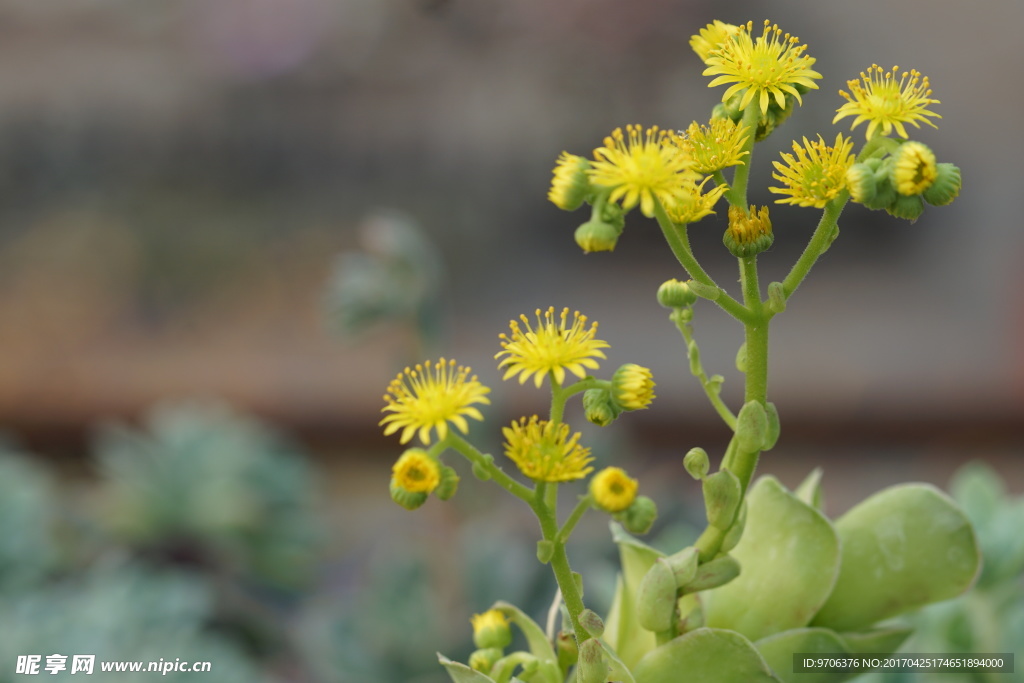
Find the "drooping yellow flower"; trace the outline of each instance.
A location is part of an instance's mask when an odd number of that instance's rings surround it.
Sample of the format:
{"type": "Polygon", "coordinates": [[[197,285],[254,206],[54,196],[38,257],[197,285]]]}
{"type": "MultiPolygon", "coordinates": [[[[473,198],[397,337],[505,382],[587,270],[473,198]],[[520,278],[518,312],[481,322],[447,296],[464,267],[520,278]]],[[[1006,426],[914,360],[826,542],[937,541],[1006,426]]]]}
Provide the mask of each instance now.
{"type": "Polygon", "coordinates": [[[766,114],[772,97],[780,109],[786,109],[786,96],[791,95],[802,105],[801,94],[799,88],[818,89],[814,79],[822,78],[821,74],[811,69],[816,60],[806,55],[806,45],[801,45],[798,38],[782,31],[766,20],[762,36],[755,39],[751,38],[752,22],[740,27],[740,31],[730,39],[722,41],[717,48],[713,49],[705,61],[709,65],[702,74],[706,76],[716,75],[708,87],[731,83],[721,101],[726,102],[735,94],[744,92],[739,108],[744,109],[756,98],[762,115],[766,114]]]}
{"type": "Polygon", "coordinates": [[[920,128],[920,122],[937,127],[928,117],[942,118],[937,114],[928,110],[928,106],[940,102],[930,97],[932,93],[928,79],[915,70],[901,73],[895,65],[890,72],[885,72],[879,65],[872,65],[866,73],[861,72],[861,80],[851,80],[847,83],[851,93],[842,90],[838,93],[848,101],[838,109],[833,124],[848,116],[855,116],[851,130],[867,120],[866,139],[870,140],[878,131],[887,136],[895,129],[900,137],[907,139],[908,135],[903,124],[908,123],[920,128]]]}
{"type": "Polygon", "coordinates": [[[726,23],[719,20],[715,20],[704,28],[700,30],[698,34],[692,36],[689,42],[691,47],[701,60],[706,62],[712,51],[716,49],[723,43],[737,34],[741,31],[741,27],[726,23]]]}
{"type": "Polygon", "coordinates": [[[931,149],[922,143],[914,141],[909,141],[902,144],[894,155],[893,169],[891,176],[893,184],[900,194],[909,196],[921,194],[935,182],[938,174],[936,158],[931,149]]]}
{"type": "Polygon", "coordinates": [[[441,470],[439,464],[423,450],[414,448],[406,451],[393,466],[392,473],[393,483],[410,493],[431,493],[441,482],[441,470]]]}
{"type": "Polygon", "coordinates": [[[524,328],[515,320],[510,322],[511,335],[500,334],[502,350],[494,358],[501,359],[497,368],[506,367],[504,381],[518,374],[521,385],[533,374],[536,387],[540,387],[545,377],[552,373],[559,386],[564,382],[566,369],[581,379],[586,376],[586,370],[599,368],[598,358],[606,358],[601,349],[611,346],[606,342],[595,338],[597,327],[596,321],[586,328],[587,317],[578,312],[574,313],[571,325],[567,321],[569,309],[565,307],[557,319],[554,307],[549,307],[542,315],[540,308],[535,311],[537,323],[535,328],[524,314],[519,316],[524,328]]]}
{"type": "Polygon", "coordinates": [[[809,141],[804,136],[803,147],[794,142],[793,147],[796,157],[785,152],[781,155],[785,163],[772,162],[777,172],[772,176],[786,187],[769,187],[771,193],[790,195],[775,202],[822,208],[846,188],[846,171],[853,163],[852,140],[838,134],[834,145],[829,147],[819,135],[817,141],[809,141]]]}
{"type": "Polygon", "coordinates": [[[557,482],[576,480],[584,477],[594,469],[588,465],[593,459],[590,455],[590,449],[579,445],[580,433],[570,434],[569,426],[564,423],[556,423],[540,420],[536,415],[527,420],[523,418],[502,429],[505,440],[505,453],[525,475],[536,481],[557,482]]]}
{"type": "Polygon", "coordinates": [[[707,127],[693,121],[682,135],[674,135],[672,139],[686,150],[693,162],[692,169],[700,174],[710,174],[728,167],[744,163],[743,157],[750,153],[742,148],[749,135],[749,131],[742,125],[727,118],[714,118],[707,127]]]}
{"type": "Polygon", "coordinates": [[[473,404],[489,404],[490,400],[486,396],[491,390],[478,381],[476,376],[469,377],[470,368],[456,365],[454,360],[447,361],[442,357],[435,366],[429,361],[412,369],[407,368],[391,382],[384,397],[386,404],[381,412],[391,412],[378,423],[385,427],[384,434],[389,435],[402,428],[400,443],[406,443],[417,433],[423,444],[429,444],[432,430],[436,430],[439,439],[444,439],[448,433],[448,422],[452,423],[464,434],[468,431],[467,416],[481,421],[484,417],[473,404]]]}
{"type": "Polygon", "coordinates": [[[727,185],[715,185],[706,193],[701,194],[703,188],[712,177],[708,176],[698,183],[690,182],[685,185],[685,193],[681,196],[671,198],[664,206],[667,214],[672,221],[679,224],[687,224],[696,222],[713,213],[715,206],[721,197],[728,189],[727,185]]]}
{"type": "Polygon", "coordinates": [[[616,403],[622,408],[629,411],[644,409],[648,407],[655,397],[654,390],[655,385],[650,369],[630,363],[622,366],[614,373],[611,382],[611,394],[616,403]]]}
{"type": "Polygon", "coordinates": [[[584,201],[589,187],[586,170],[590,166],[587,159],[563,151],[556,162],[551,185],[548,195],[548,199],[561,209],[571,211],[580,207],[584,201]]]}
{"type": "Polygon", "coordinates": [[[615,513],[623,511],[630,507],[636,498],[638,487],[638,481],[629,477],[625,471],[617,467],[607,467],[594,476],[590,483],[590,491],[597,505],[606,512],[615,513]]]}
{"type": "Polygon", "coordinates": [[[615,129],[594,152],[594,160],[588,173],[592,185],[612,189],[608,199],[613,202],[620,201],[623,209],[628,210],[639,204],[643,214],[648,217],[654,217],[654,203],[656,198],[664,205],[684,193],[683,182],[697,177],[690,169],[691,161],[680,147],[672,143],[667,132],[655,127],[650,128],[643,134],[640,125],[628,125],[624,134],[621,128],[615,129]]]}

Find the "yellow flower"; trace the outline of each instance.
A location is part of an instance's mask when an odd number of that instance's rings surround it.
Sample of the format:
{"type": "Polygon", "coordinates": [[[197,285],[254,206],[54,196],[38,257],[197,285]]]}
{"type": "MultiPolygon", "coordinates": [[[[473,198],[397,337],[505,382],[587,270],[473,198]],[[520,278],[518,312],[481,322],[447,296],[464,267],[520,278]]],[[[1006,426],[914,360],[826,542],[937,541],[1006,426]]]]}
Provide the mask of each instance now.
{"type": "Polygon", "coordinates": [[[773,177],[787,186],[782,188],[770,187],[769,192],[791,195],[775,202],[822,208],[846,188],[846,171],[855,162],[852,152],[852,140],[838,134],[834,146],[827,146],[819,134],[817,141],[810,142],[804,137],[802,147],[794,141],[793,149],[797,156],[786,153],[781,155],[785,163],[772,162],[778,173],[773,173],[773,177]]]}
{"type": "Polygon", "coordinates": [[[742,29],[738,26],[716,20],[699,31],[698,35],[693,35],[688,43],[701,60],[706,62],[711,53],[727,40],[738,34],[742,29]]]}
{"type": "Polygon", "coordinates": [[[861,71],[861,81],[853,80],[847,82],[851,93],[842,90],[838,93],[848,101],[837,110],[833,123],[847,116],[855,116],[851,131],[864,121],[869,121],[865,139],[871,139],[880,128],[882,134],[888,136],[895,127],[899,136],[905,139],[909,137],[903,123],[909,123],[920,129],[920,121],[937,128],[927,117],[942,117],[928,110],[929,104],[938,104],[939,100],[931,99],[931,91],[928,79],[915,70],[900,74],[897,66],[887,73],[877,65],[872,65],[865,73],[861,71]]]}
{"type": "Polygon", "coordinates": [[[712,50],[705,61],[708,65],[702,75],[718,75],[709,83],[709,87],[732,83],[723,95],[722,101],[726,102],[737,93],[744,92],[739,107],[744,110],[756,95],[762,116],[766,114],[772,97],[780,109],[786,109],[786,96],[791,95],[802,104],[801,94],[799,88],[818,89],[813,79],[821,79],[821,74],[809,68],[817,61],[805,54],[806,45],[800,45],[797,37],[785,34],[776,26],[765,20],[763,35],[755,40],[751,38],[752,22],[740,27],[740,31],[733,37],[712,50]]]}
{"type": "Polygon", "coordinates": [[[686,150],[693,162],[692,169],[700,174],[709,174],[728,167],[744,163],[743,157],[750,153],[742,149],[749,135],[749,131],[743,126],[727,118],[714,118],[707,127],[693,121],[683,135],[674,135],[672,139],[686,150]]]}
{"type": "Polygon", "coordinates": [[[560,385],[564,382],[566,369],[581,379],[586,376],[586,368],[595,369],[600,367],[595,358],[606,358],[601,348],[609,348],[609,343],[596,339],[597,322],[586,327],[587,317],[575,311],[571,326],[567,324],[568,308],[563,309],[560,316],[556,319],[554,306],[548,308],[542,320],[540,308],[536,310],[537,324],[535,329],[525,315],[520,316],[525,332],[514,319],[510,323],[511,335],[500,334],[502,351],[495,355],[496,359],[503,357],[497,368],[507,367],[503,380],[519,375],[519,383],[524,383],[532,374],[538,389],[547,375],[553,374],[555,381],[560,385]]]}
{"type": "Polygon", "coordinates": [[[392,412],[380,421],[380,425],[386,425],[384,434],[389,435],[402,428],[400,443],[407,443],[416,432],[424,444],[429,444],[432,429],[436,429],[438,438],[443,439],[447,436],[449,421],[465,434],[469,430],[465,417],[482,420],[483,416],[473,404],[489,404],[490,400],[485,396],[491,390],[479,383],[476,376],[469,377],[470,368],[456,365],[454,360],[447,361],[442,357],[435,367],[429,361],[412,369],[407,368],[391,382],[384,397],[386,404],[381,412],[392,412]]]}
{"type": "Polygon", "coordinates": [[[625,471],[617,467],[609,467],[602,470],[591,479],[590,486],[590,492],[599,508],[611,513],[620,512],[630,507],[636,498],[638,487],[637,480],[630,478],[625,471]]]}
{"type": "Polygon", "coordinates": [[[588,466],[591,461],[590,449],[578,445],[580,434],[569,435],[569,425],[562,423],[558,424],[540,420],[536,415],[528,419],[524,418],[503,429],[505,440],[505,453],[525,475],[536,481],[556,482],[576,480],[584,477],[594,469],[588,466]]]}
{"type": "Polygon", "coordinates": [[[572,211],[581,206],[589,189],[589,185],[586,174],[589,163],[585,158],[565,152],[562,152],[557,161],[548,195],[548,199],[561,209],[572,211]]]}
{"type": "Polygon", "coordinates": [[[616,403],[622,408],[629,411],[647,408],[655,397],[654,390],[655,385],[650,369],[631,363],[621,366],[614,374],[611,381],[611,393],[616,403]]]}
{"type": "Polygon", "coordinates": [[[938,175],[936,157],[930,148],[919,142],[909,141],[902,144],[894,155],[894,163],[891,176],[894,185],[900,194],[909,196],[921,194],[934,183],[938,175]]]}
{"type": "Polygon", "coordinates": [[[714,207],[723,194],[728,190],[728,185],[719,185],[715,186],[705,194],[700,194],[703,187],[711,178],[709,176],[699,183],[690,182],[685,185],[686,192],[681,196],[671,198],[664,206],[667,214],[672,221],[679,224],[687,224],[696,222],[708,215],[714,213],[714,207]]]}
{"type": "Polygon", "coordinates": [[[490,609],[481,614],[471,616],[471,623],[474,635],[474,644],[479,648],[496,648],[503,649],[509,645],[512,637],[508,617],[501,611],[497,609],[490,609]]]}
{"type": "Polygon", "coordinates": [[[653,218],[655,198],[664,204],[684,193],[683,181],[697,177],[689,168],[691,162],[686,154],[676,145],[671,142],[667,133],[655,127],[650,127],[643,136],[639,125],[628,125],[624,134],[621,128],[615,129],[610,137],[604,139],[604,146],[593,151],[595,159],[588,173],[592,185],[612,189],[608,199],[613,202],[621,200],[623,209],[630,210],[639,203],[643,215],[653,218]]]}
{"type": "Polygon", "coordinates": [[[431,493],[441,482],[441,472],[439,464],[423,450],[414,448],[406,451],[393,466],[392,473],[393,483],[410,493],[431,493]]]}

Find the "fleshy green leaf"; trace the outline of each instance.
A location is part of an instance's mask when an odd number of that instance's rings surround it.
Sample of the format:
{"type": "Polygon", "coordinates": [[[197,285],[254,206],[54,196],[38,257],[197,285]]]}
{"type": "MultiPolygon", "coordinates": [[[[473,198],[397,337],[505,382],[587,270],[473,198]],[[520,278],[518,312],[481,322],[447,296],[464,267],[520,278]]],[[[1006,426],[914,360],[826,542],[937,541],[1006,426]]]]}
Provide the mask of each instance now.
{"type": "Polygon", "coordinates": [[[794,493],[798,498],[812,507],[820,511],[824,511],[824,499],[822,486],[821,482],[823,474],[822,468],[815,468],[804,480],[797,488],[794,493]]]}
{"type": "Polygon", "coordinates": [[[701,628],[674,639],[648,653],[633,669],[636,683],[678,683],[685,671],[685,680],[699,681],[703,683],[780,683],[780,679],[770,671],[765,661],[748,639],[733,631],[705,628],[701,628]]]}
{"type": "Polygon", "coordinates": [[[620,683],[636,683],[632,674],[617,654],[607,643],[602,640],[601,644],[604,651],[606,660],[610,666],[608,675],[610,680],[620,683]]]}
{"type": "Polygon", "coordinates": [[[903,644],[914,630],[908,626],[891,626],[862,632],[840,634],[850,652],[854,654],[892,654],[903,644]]]}
{"type": "Polygon", "coordinates": [[[494,683],[493,679],[475,670],[464,664],[450,660],[442,654],[438,653],[438,659],[441,665],[445,667],[449,675],[455,683],[494,683]]]}
{"type": "Polygon", "coordinates": [[[627,667],[631,668],[646,653],[655,647],[656,641],[653,633],[642,628],[639,624],[636,613],[636,595],[644,576],[657,559],[664,554],[628,535],[619,524],[611,523],[612,537],[619,546],[622,570],[618,579],[611,609],[605,623],[604,641],[615,651],[627,667]]]}
{"type": "Polygon", "coordinates": [[[774,477],[761,477],[749,492],[746,530],[732,554],[742,567],[739,577],[707,594],[706,614],[708,627],[733,629],[751,639],[760,639],[772,634],[806,626],[828,598],[839,571],[839,544],[835,531],[824,516],[789,492],[774,477]]]}
{"type": "Polygon", "coordinates": [[[842,543],[842,561],[840,574],[832,594],[813,621],[813,625],[828,627],[838,631],[856,631],[882,620],[930,603],[955,597],[969,588],[977,576],[980,566],[980,555],[973,529],[961,510],[951,499],[932,486],[921,484],[906,484],[883,490],[853,508],[835,523],[842,543]]]}
{"type": "Polygon", "coordinates": [[[849,650],[841,638],[831,630],[819,628],[801,628],[775,634],[756,642],[755,645],[777,677],[788,683],[835,683],[850,678],[852,674],[836,671],[818,671],[794,674],[793,653],[822,654],[848,654],[849,650]]]}
{"type": "Polygon", "coordinates": [[[557,658],[551,644],[542,628],[528,616],[517,607],[504,601],[498,601],[491,607],[502,612],[516,624],[525,636],[531,653],[540,660],[557,662],[557,658]]]}

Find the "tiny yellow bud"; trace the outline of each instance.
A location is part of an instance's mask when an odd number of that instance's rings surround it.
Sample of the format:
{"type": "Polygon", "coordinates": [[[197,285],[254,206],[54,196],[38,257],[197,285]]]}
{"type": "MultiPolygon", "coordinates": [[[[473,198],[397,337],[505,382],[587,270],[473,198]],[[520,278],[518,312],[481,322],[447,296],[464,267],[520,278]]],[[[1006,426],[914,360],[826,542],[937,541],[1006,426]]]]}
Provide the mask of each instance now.
{"type": "Polygon", "coordinates": [[[413,493],[431,493],[441,482],[441,470],[437,461],[421,449],[413,448],[406,450],[394,465],[392,471],[393,482],[406,491],[413,493]]]}
{"type": "Polygon", "coordinates": [[[656,396],[653,392],[655,385],[653,381],[651,371],[647,368],[632,363],[621,366],[615,373],[612,378],[611,396],[616,404],[623,409],[629,411],[647,408],[656,396]]]}
{"type": "Polygon", "coordinates": [[[768,249],[774,241],[774,237],[767,207],[763,206],[759,209],[752,205],[748,214],[738,207],[731,206],[728,211],[729,221],[729,226],[723,237],[723,242],[733,255],[739,257],[747,257],[756,255],[768,249]]]}
{"type": "Polygon", "coordinates": [[[894,156],[894,162],[891,173],[892,182],[899,193],[906,196],[919,195],[930,187],[934,182],[937,176],[936,158],[932,150],[922,143],[914,141],[910,141],[902,144],[894,156]]]}
{"type": "Polygon", "coordinates": [[[575,241],[585,253],[613,251],[621,234],[621,230],[612,225],[599,220],[591,220],[579,226],[574,234],[575,241]]]}
{"type": "Polygon", "coordinates": [[[480,649],[493,648],[503,649],[509,645],[512,637],[508,617],[501,611],[497,609],[490,609],[481,614],[473,615],[471,620],[474,644],[480,649]]]}
{"type": "Polygon", "coordinates": [[[580,208],[590,190],[590,185],[587,175],[587,170],[590,166],[589,161],[582,157],[563,152],[559,157],[555,167],[548,199],[561,209],[570,211],[580,208]]]}

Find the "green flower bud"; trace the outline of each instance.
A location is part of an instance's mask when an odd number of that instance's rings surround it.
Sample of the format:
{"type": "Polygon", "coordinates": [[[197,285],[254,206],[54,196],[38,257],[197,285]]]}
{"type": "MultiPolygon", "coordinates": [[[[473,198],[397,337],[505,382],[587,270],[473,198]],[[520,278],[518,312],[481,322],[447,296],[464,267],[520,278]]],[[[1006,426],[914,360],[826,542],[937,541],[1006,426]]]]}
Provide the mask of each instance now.
{"type": "Polygon", "coordinates": [[[655,633],[667,631],[671,628],[675,612],[677,593],[677,584],[673,570],[664,558],[658,558],[645,575],[639,586],[636,598],[637,602],[636,612],[639,623],[642,627],[655,633]]]}
{"type": "Polygon", "coordinates": [[[486,675],[490,673],[497,661],[503,657],[503,651],[498,648],[483,648],[475,651],[470,655],[468,663],[471,668],[486,675]]]}
{"type": "Polygon", "coordinates": [[[393,478],[390,484],[390,493],[392,500],[404,508],[411,511],[416,509],[423,505],[429,496],[427,492],[412,492],[402,488],[393,478]]]}
{"type": "Polygon", "coordinates": [[[926,202],[935,206],[943,206],[952,202],[959,194],[962,182],[960,169],[952,163],[938,163],[937,168],[937,174],[934,183],[924,191],[923,197],[926,202]]]}
{"type": "Polygon", "coordinates": [[[591,189],[587,171],[590,166],[589,161],[585,158],[563,152],[560,156],[554,169],[552,182],[548,197],[555,205],[564,210],[572,211],[577,209],[582,205],[591,189]]]}
{"type": "Polygon", "coordinates": [[[590,638],[580,644],[576,683],[606,683],[609,667],[604,658],[603,648],[598,640],[594,638],[590,638]]]}
{"type": "Polygon", "coordinates": [[[887,212],[895,217],[905,219],[914,222],[923,213],[924,207],[924,203],[920,195],[908,195],[899,194],[893,203],[886,208],[887,212]]]}
{"type": "Polygon", "coordinates": [[[614,518],[625,526],[630,533],[641,535],[647,533],[650,529],[657,517],[657,507],[653,500],[646,496],[641,495],[636,497],[632,505],[624,511],[616,514],[614,518]]]}
{"type": "Polygon", "coordinates": [[[743,532],[745,528],[747,509],[746,500],[741,505],[737,513],[736,518],[732,525],[726,533],[720,546],[719,551],[723,553],[728,553],[738,544],[742,537],[743,532]]]}
{"type": "Polygon", "coordinates": [[[873,174],[875,186],[874,194],[869,197],[865,197],[861,203],[867,208],[875,210],[887,208],[896,198],[897,194],[895,187],[891,182],[890,175],[892,164],[891,156],[883,160],[873,174]]]}
{"type": "Polygon", "coordinates": [[[718,587],[731,581],[740,574],[740,566],[737,560],[729,555],[723,555],[699,566],[696,577],[688,584],[680,588],[685,593],[693,593],[718,587]]]}
{"type": "Polygon", "coordinates": [[[561,670],[565,671],[577,663],[579,655],[579,651],[574,634],[570,631],[562,630],[556,635],[556,647],[558,664],[561,670]]]}
{"type": "Polygon", "coordinates": [[[491,479],[491,474],[487,467],[482,463],[474,462],[472,466],[472,472],[476,478],[482,481],[487,481],[491,479]]]}
{"type": "Polygon", "coordinates": [[[622,232],[610,224],[597,220],[591,220],[579,226],[575,232],[575,240],[585,253],[609,251],[613,251],[622,232]]]}
{"type": "Polygon", "coordinates": [[[481,649],[496,648],[501,651],[511,643],[512,636],[508,618],[500,609],[491,609],[481,614],[474,615],[471,619],[473,630],[473,641],[476,647],[481,649]]]}
{"type": "Polygon", "coordinates": [[[595,638],[602,637],[605,627],[603,620],[596,613],[589,609],[584,609],[579,616],[579,621],[582,627],[595,638]]]}
{"type": "Polygon", "coordinates": [[[701,298],[711,301],[716,301],[720,296],[722,291],[718,286],[707,285],[691,279],[686,282],[689,289],[696,295],[701,298]]]}
{"type": "Polygon", "coordinates": [[[554,545],[552,541],[544,539],[537,542],[537,551],[536,553],[538,561],[544,564],[548,564],[553,556],[554,552],[554,545]]]}
{"type": "Polygon", "coordinates": [[[629,411],[644,409],[648,407],[655,397],[653,390],[655,385],[650,369],[631,363],[627,363],[618,368],[611,379],[611,397],[616,404],[623,409],[629,411]]]}
{"type": "Polygon", "coordinates": [[[609,391],[605,389],[597,388],[587,390],[583,397],[583,403],[586,419],[592,423],[603,427],[612,423],[622,412],[623,408],[614,402],[609,391]]]}
{"type": "Polygon", "coordinates": [[[452,468],[447,466],[442,466],[440,483],[434,493],[440,500],[445,501],[453,497],[457,490],[460,478],[456,471],[452,468]]]}
{"type": "Polygon", "coordinates": [[[781,427],[778,412],[776,406],[769,401],[766,405],[767,429],[764,442],[762,445],[762,450],[767,451],[773,449],[778,440],[781,427]]]}
{"type": "Polygon", "coordinates": [[[696,480],[703,480],[709,471],[709,459],[705,450],[699,447],[691,448],[684,457],[684,467],[689,474],[696,480]]]}
{"type": "Polygon", "coordinates": [[[672,569],[675,577],[676,585],[685,585],[695,578],[699,564],[699,552],[696,547],[690,546],[666,558],[667,562],[672,569]]]}
{"type": "Polygon", "coordinates": [[[762,450],[768,431],[767,413],[763,405],[758,400],[750,400],[742,407],[737,418],[736,435],[739,448],[746,453],[762,450]]]}
{"type": "Polygon", "coordinates": [[[876,191],[876,184],[873,169],[865,163],[855,163],[847,170],[846,179],[851,198],[858,203],[864,204],[874,198],[876,191]]]}
{"type": "Polygon", "coordinates": [[[722,469],[704,479],[702,487],[705,501],[706,514],[710,525],[722,531],[727,531],[733,522],[742,497],[741,485],[736,475],[727,469],[722,469]]]}
{"type": "Polygon", "coordinates": [[[676,279],[670,279],[661,284],[657,292],[657,299],[660,305],[666,308],[683,308],[691,305],[697,300],[697,296],[692,292],[687,284],[676,279]]]}

